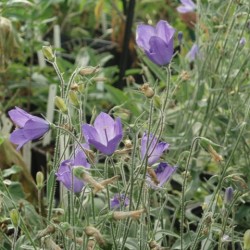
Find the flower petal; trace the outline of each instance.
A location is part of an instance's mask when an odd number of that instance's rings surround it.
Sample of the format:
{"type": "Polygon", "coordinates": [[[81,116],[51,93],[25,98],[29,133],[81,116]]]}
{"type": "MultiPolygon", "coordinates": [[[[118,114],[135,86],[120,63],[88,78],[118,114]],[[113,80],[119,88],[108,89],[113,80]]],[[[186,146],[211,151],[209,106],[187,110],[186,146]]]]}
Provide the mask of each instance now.
{"type": "Polygon", "coordinates": [[[169,179],[175,171],[176,171],[177,167],[173,167],[171,166],[167,163],[160,163],[156,169],[155,172],[160,183],[158,185],[160,188],[166,181],[170,180],[169,179]]]}
{"type": "Polygon", "coordinates": [[[192,7],[194,10],[196,8],[196,4],[191,0],[181,0],[181,3],[184,5],[192,7]]]}
{"type": "Polygon", "coordinates": [[[97,141],[99,140],[99,136],[95,128],[92,126],[88,124],[84,124],[83,126],[82,124],[82,129],[83,135],[87,143],[88,141],[88,144],[90,139],[93,140],[97,140],[97,141]]]}
{"type": "Polygon", "coordinates": [[[15,107],[15,109],[10,110],[8,113],[11,119],[18,127],[22,128],[25,124],[32,116],[25,111],[17,107],[15,107]]]}
{"type": "Polygon", "coordinates": [[[141,24],[137,26],[136,35],[136,42],[139,47],[146,51],[150,49],[149,41],[151,37],[156,35],[156,31],[154,27],[153,27],[149,25],[141,24]]]}
{"type": "Polygon", "coordinates": [[[164,142],[162,142],[158,143],[155,147],[154,145],[154,151],[150,150],[148,156],[149,154],[148,163],[150,166],[157,162],[160,158],[162,156],[163,152],[167,150],[169,146],[169,144],[164,142]]]}
{"type": "Polygon", "coordinates": [[[158,65],[164,65],[168,64],[171,60],[173,55],[174,50],[173,49],[173,39],[170,40],[168,46],[161,38],[154,36],[152,37],[151,37],[149,42],[150,44],[150,50],[145,52],[149,58],[151,60],[158,65]]]}
{"type": "Polygon", "coordinates": [[[171,27],[167,21],[160,20],[157,24],[156,27],[157,36],[159,37],[167,44],[169,43],[172,38],[173,40],[174,32],[175,34],[175,30],[172,26],[171,27]]]}
{"type": "Polygon", "coordinates": [[[24,132],[23,134],[23,129],[17,129],[13,131],[10,136],[10,140],[13,144],[17,144],[18,145],[17,150],[21,150],[19,149],[25,144],[30,141],[30,139],[25,137],[24,132]]]}
{"type": "Polygon", "coordinates": [[[90,168],[90,164],[88,163],[85,153],[81,150],[83,149],[79,149],[76,153],[75,157],[73,161],[73,165],[76,166],[84,166],[86,168],[90,168]]]}
{"type": "Polygon", "coordinates": [[[48,123],[44,120],[42,118],[40,122],[37,122],[37,120],[31,120],[27,121],[23,129],[22,128],[24,136],[30,140],[38,139],[39,138],[43,136],[49,129],[50,128],[48,123]]]}

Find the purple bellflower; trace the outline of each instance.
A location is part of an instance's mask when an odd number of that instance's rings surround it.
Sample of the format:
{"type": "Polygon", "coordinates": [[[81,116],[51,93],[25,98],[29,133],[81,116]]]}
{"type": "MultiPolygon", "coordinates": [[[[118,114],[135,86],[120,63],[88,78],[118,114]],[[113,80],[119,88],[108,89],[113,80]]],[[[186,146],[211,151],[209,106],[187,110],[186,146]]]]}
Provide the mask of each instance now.
{"type": "Polygon", "coordinates": [[[25,111],[17,107],[15,107],[15,109],[10,110],[8,113],[11,119],[11,120],[19,127],[11,133],[10,137],[10,141],[15,144],[18,144],[17,150],[19,150],[22,146],[28,142],[41,137],[50,129],[50,124],[45,120],[41,118],[31,115],[25,111]]]}
{"type": "Polygon", "coordinates": [[[246,38],[244,37],[242,37],[239,42],[240,47],[244,47],[244,46],[246,43],[246,38]]]}
{"type": "Polygon", "coordinates": [[[96,118],[94,122],[94,126],[86,124],[85,123],[82,127],[83,134],[85,139],[87,143],[92,145],[101,152],[106,155],[110,155],[114,153],[114,152],[117,148],[123,136],[122,126],[120,118],[116,118],[115,120],[109,115],[105,113],[101,112],[96,118]]]}
{"type": "Polygon", "coordinates": [[[148,179],[147,177],[148,182],[152,188],[162,187],[170,178],[174,173],[176,171],[177,167],[173,167],[171,166],[167,163],[161,162],[155,170],[154,170],[158,181],[159,183],[157,185],[151,180],[149,176],[148,175],[148,179]]]}
{"type": "Polygon", "coordinates": [[[175,29],[166,21],[161,20],[157,24],[155,28],[149,25],[142,24],[138,25],[136,32],[136,42],[138,46],[142,49],[151,61],[160,66],[168,64],[171,60],[174,52],[174,39],[175,29]]]}
{"type": "MultiPolygon", "coordinates": [[[[75,167],[79,167],[81,166],[86,168],[90,168],[90,164],[87,161],[86,155],[85,154],[81,149],[77,149],[76,152],[75,157],[64,161],[60,164],[59,168],[56,174],[57,178],[58,181],[62,182],[65,187],[69,190],[72,190],[72,179],[73,181],[73,192],[77,193],[81,192],[82,188],[86,185],[85,184],[84,182],[73,175],[73,170],[75,167]]],[[[85,144],[84,147],[86,148],[85,144]]]]}
{"type": "Polygon", "coordinates": [[[127,206],[128,206],[130,201],[128,197],[127,197],[123,194],[115,194],[113,198],[110,201],[110,205],[111,209],[117,209],[121,207],[122,206],[126,207],[127,206]]]}
{"type": "Polygon", "coordinates": [[[189,52],[187,53],[186,58],[187,58],[189,62],[193,62],[196,58],[197,57],[199,52],[199,48],[197,44],[193,44],[193,45],[189,52]]]}
{"type": "Polygon", "coordinates": [[[196,7],[195,3],[191,0],[181,0],[182,5],[181,5],[177,7],[177,11],[180,13],[186,13],[193,12],[196,8],[196,7]]]}
{"type": "Polygon", "coordinates": [[[144,133],[141,140],[141,157],[142,159],[145,157],[147,151],[148,160],[148,165],[150,166],[157,162],[160,158],[163,153],[168,149],[169,145],[168,143],[164,142],[158,142],[158,139],[151,134],[150,133],[149,137],[147,133],[144,133]],[[148,150],[148,152],[147,149],[147,143],[149,147],[148,150]]]}

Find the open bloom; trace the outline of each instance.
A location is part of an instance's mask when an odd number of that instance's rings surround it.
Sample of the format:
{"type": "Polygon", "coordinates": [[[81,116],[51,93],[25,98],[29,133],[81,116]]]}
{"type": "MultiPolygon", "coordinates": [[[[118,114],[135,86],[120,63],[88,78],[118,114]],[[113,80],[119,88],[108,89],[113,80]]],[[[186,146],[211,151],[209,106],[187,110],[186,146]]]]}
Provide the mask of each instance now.
{"type": "Polygon", "coordinates": [[[138,25],[136,32],[136,42],[138,46],[142,49],[151,61],[158,65],[164,65],[168,64],[171,60],[174,52],[174,37],[175,29],[166,21],[161,20],[157,24],[155,28],[149,25],[142,24],[138,25]]]}
{"type": "Polygon", "coordinates": [[[87,143],[92,145],[97,149],[103,153],[103,154],[110,155],[114,153],[123,137],[122,126],[120,118],[116,118],[115,120],[109,115],[105,113],[101,112],[96,118],[94,124],[94,126],[86,124],[85,123],[82,127],[83,134],[85,139],[87,143]]]}
{"type": "Polygon", "coordinates": [[[171,166],[167,163],[161,162],[158,166],[154,171],[157,179],[157,186],[154,180],[153,182],[150,177],[147,178],[150,185],[151,186],[154,188],[161,187],[167,182],[174,173],[176,171],[177,167],[173,167],[171,166]]]}
{"type": "Polygon", "coordinates": [[[182,5],[181,5],[177,7],[177,11],[180,13],[184,13],[193,12],[196,8],[196,7],[195,3],[191,0],[181,0],[182,5]]]}
{"type": "Polygon", "coordinates": [[[41,137],[50,129],[50,127],[49,123],[45,120],[41,118],[31,115],[23,110],[17,107],[15,107],[15,109],[10,110],[8,113],[11,119],[18,127],[18,128],[11,133],[10,137],[10,141],[15,144],[18,144],[17,150],[19,150],[22,146],[28,142],[41,137]]]}
{"type": "Polygon", "coordinates": [[[149,135],[145,133],[144,133],[142,138],[141,141],[141,158],[143,159],[147,152],[148,160],[148,165],[150,166],[157,162],[163,153],[168,149],[169,145],[168,143],[164,142],[158,142],[158,139],[151,134],[149,135]],[[148,145],[148,149],[147,151],[147,147],[148,145]]]}
{"type": "Polygon", "coordinates": [[[199,52],[199,48],[197,44],[193,44],[193,45],[190,50],[187,54],[186,57],[189,61],[189,62],[193,62],[196,58],[197,57],[199,52]]]}
{"type": "Polygon", "coordinates": [[[69,190],[72,190],[72,186],[73,186],[73,190],[75,193],[79,193],[85,185],[84,181],[80,179],[79,179],[73,175],[73,169],[76,167],[81,167],[90,168],[90,164],[87,161],[85,153],[81,149],[77,149],[76,152],[75,157],[69,159],[62,162],[61,163],[58,170],[56,174],[57,178],[58,181],[62,182],[65,187],[69,190]]]}
{"type": "Polygon", "coordinates": [[[110,203],[111,209],[117,209],[121,207],[122,206],[126,206],[124,207],[128,206],[130,201],[128,197],[127,197],[123,194],[115,194],[113,198],[111,199],[110,203]]]}

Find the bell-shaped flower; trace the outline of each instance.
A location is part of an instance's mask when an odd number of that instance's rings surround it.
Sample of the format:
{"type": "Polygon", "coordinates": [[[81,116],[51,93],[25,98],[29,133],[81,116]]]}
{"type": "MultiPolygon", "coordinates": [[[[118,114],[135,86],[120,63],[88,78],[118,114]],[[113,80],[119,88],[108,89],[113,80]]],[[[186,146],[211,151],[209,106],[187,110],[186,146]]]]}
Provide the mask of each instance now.
{"type": "Polygon", "coordinates": [[[193,62],[196,58],[197,57],[199,52],[199,48],[197,44],[193,44],[193,45],[188,53],[187,52],[186,58],[187,58],[189,62],[193,62]]]}
{"type": "Polygon", "coordinates": [[[138,25],[136,32],[136,42],[138,46],[142,49],[151,61],[160,66],[164,65],[169,64],[172,58],[174,51],[174,39],[175,29],[166,21],[161,20],[157,23],[156,27],[151,27],[153,26],[142,24],[138,25]]]}
{"type": "Polygon", "coordinates": [[[177,11],[180,13],[185,13],[194,12],[196,8],[196,4],[191,0],[181,0],[182,5],[181,5],[177,7],[177,11]]]}
{"type": "MultiPolygon", "coordinates": [[[[62,182],[65,187],[69,190],[73,190],[73,192],[77,193],[81,192],[82,189],[85,185],[84,181],[78,178],[73,175],[73,170],[75,167],[79,167],[90,168],[90,164],[88,162],[85,154],[82,149],[77,149],[76,152],[75,156],[70,159],[66,160],[62,162],[61,163],[56,174],[57,178],[56,179],[61,182],[62,182]]],[[[84,147],[86,147],[85,144],[84,147]]]]}
{"type": "Polygon", "coordinates": [[[130,202],[129,198],[124,195],[126,194],[115,194],[113,198],[110,201],[110,205],[111,209],[118,209],[122,206],[126,207],[127,206],[128,206],[130,202]]]}
{"type": "Polygon", "coordinates": [[[15,144],[18,144],[17,150],[19,150],[22,146],[28,142],[41,137],[50,129],[50,124],[45,120],[41,118],[31,115],[25,111],[17,107],[15,107],[15,109],[10,110],[8,113],[11,119],[16,125],[18,128],[11,133],[10,137],[10,141],[15,144]]]}
{"type": "Polygon", "coordinates": [[[82,127],[83,134],[85,139],[87,143],[92,145],[101,152],[106,155],[110,155],[114,153],[114,152],[117,148],[123,136],[122,126],[120,118],[116,118],[115,120],[109,115],[103,112],[101,112],[96,118],[93,126],[88,124],[84,124],[82,127]]]}
{"type": "Polygon", "coordinates": [[[149,175],[147,178],[147,180],[151,187],[154,188],[162,187],[170,178],[174,173],[176,171],[177,167],[173,167],[171,166],[167,163],[161,162],[158,166],[154,171],[155,172],[156,180],[154,179],[153,181],[152,179],[149,175]]]}
{"type": "Polygon", "coordinates": [[[157,162],[165,151],[168,149],[169,145],[168,143],[164,142],[159,142],[157,138],[151,134],[149,135],[146,133],[144,133],[141,140],[141,158],[143,159],[147,153],[148,160],[147,164],[150,166],[157,162]],[[148,150],[147,148],[148,146],[148,150]]]}

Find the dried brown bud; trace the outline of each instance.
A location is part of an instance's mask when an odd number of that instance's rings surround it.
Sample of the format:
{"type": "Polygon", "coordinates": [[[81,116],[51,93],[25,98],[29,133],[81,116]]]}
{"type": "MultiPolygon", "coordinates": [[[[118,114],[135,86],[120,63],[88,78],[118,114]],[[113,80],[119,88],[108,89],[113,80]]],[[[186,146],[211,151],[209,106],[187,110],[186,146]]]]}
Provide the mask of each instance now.
{"type": "Polygon", "coordinates": [[[132,141],[128,139],[127,138],[124,142],[125,148],[130,149],[131,149],[133,145],[132,146],[132,141]]]}
{"type": "Polygon", "coordinates": [[[74,91],[78,91],[79,89],[79,85],[76,83],[72,83],[70,87],[70,89],[74,91]]]}
{"type": "Polygon", "coordinates": [[[91,237],[91,236],[95,238],[95,239],[98,244],[98,245],[103,246],[105,245],[105,241],[102,235],[99,230],[91,226],[87,226],[84,230],[84,231],[87,236],[91,237]]]}
{"type": "Polygon", "coordinates": [[[94,188],[93,193],[95,194],[100,191],[104,188],[109,184],[113,183],[115,181],[121,177],[118,175],[115,176],[104,180],[99,183],[101,185],[99,186],[94,188]],[[103,188],[101,189],[100,187],[102,186],[103,188]]]}
{"type": "Polygon", "coordinates": [[[148,83],[144,83],[140,89],[144,94],[147,98],[152,98],[154,95],[155,94],[153,89],[152,89],[148,83]]]}
{"type": "Polygon", "coordinates": [[[139,219],[142,213],[146,211],[143,209],[139,209],[141,210],[130,211],[126,212],[120,211],[122,212],[115,211],[113,214],[113,218],[116,220],[121,220],[129,218],[134,219],[139,219]]]}
{"type": "Polygon", "coordinates": [[[190,79],[190,75],[188,71],[182,71],[180,75],[180,76],[183,81],[186,81],[190,79]]]}
{"type": "Polygon", "coordinates": [[[158,185],[160,182],[157,177],[156,173],[155,172],[151,167],[147,167],[147,171],[152,181],[153,181],[155,185],[158,185]]]}
{"type": "Polygon", "coordinates": [[[223,157],[217,153],[211,145],[209,145],[208,148],[208,150],[210,154],[214,160],[214,161],[219,162],[221,162],[223,159],[223,157]]]}
{"type": "Polygon", "coordinates": [[[83,68],[79,71],[79,74],[84,76],[96,73],[100,71],[100,70],[99,66],[95,67],[90,66],[83,68]]]}

